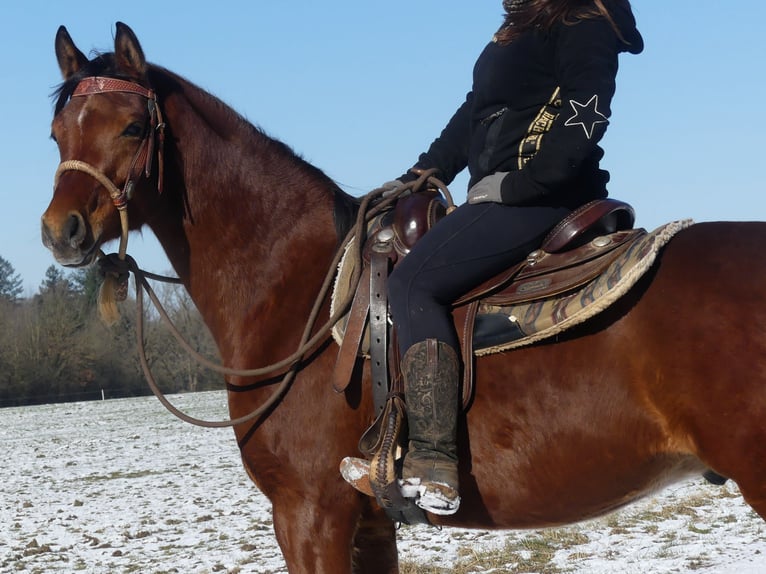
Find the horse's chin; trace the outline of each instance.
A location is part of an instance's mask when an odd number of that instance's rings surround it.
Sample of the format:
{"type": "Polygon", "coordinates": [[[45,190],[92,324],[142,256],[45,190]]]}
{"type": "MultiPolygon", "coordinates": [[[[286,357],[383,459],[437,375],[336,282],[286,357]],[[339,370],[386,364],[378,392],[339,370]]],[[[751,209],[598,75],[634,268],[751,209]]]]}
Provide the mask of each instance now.
{"type": "Polygon", "coordinates": [[[79,268],[91,265],[96,259],[99,251],[98,247],[95,243],[90,250],[84,252],[80,251],[64,253],[60,252],[52,251],[55,260],[62,266],[70,268],[79,268]]]}

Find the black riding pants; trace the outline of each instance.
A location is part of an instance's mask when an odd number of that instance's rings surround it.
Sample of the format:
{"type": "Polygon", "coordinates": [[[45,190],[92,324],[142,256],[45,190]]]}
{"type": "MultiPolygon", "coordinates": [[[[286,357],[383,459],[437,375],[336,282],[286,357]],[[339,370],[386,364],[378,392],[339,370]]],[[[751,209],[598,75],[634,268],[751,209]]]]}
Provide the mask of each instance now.
{"type": "Polygon", "coordinates": [[[446,343],[458,350],[459,344],[451,316],[451,304],[462,295],[521,260],[539,246],[546,233],[571,211],[564,207],[515,207],[494,203],[470,204],[466,203],[438,222],[415,246],[393,271],[389,279],[388,292],[391,311],[396,326],[399,346],[402,356],[414,344],[433,338],[446,343]]]}

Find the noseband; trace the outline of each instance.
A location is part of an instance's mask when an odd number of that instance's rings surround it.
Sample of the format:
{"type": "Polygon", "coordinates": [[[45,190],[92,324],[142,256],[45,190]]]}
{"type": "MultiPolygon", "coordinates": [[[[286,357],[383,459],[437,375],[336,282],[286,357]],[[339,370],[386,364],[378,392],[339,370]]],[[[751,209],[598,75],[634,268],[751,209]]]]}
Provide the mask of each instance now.
{"type": "Polygon", "coordinates": [[[150,128],[139,145],[129,168],[127,177],[121,191],[109,177],[97,168],[81,160],[67,160],[60,163],[55,174],[54,189],[58,186],[61,175],[67,171],[80,171],[88,174],[107,189],[114,204],[120,214],[122,230],[119,253],[119,257],[124,260],[126,252],[128,231],[127,204],[133,193],[135,182],[143,173],[146,178],[150,178],[156,146],[158,159],[158,192],[162,193],[163,171],[163,147],[165,126],[155,92],[136,83],[120,79],[96,76],[86,78],[79,82],[72,94],[72,98],[112,92],[118,92],[135,94],[146,98],[150,122],[150,128]]]}

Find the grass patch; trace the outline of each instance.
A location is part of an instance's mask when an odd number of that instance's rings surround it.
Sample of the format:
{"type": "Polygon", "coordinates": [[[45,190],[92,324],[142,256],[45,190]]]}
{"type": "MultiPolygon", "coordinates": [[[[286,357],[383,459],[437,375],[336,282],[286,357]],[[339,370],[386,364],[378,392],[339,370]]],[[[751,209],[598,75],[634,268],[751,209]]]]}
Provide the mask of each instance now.
{"type": "MultiPolygon", "coordinates": [[[[553,561],[558,551],[571,549],[589,542],[589,538],[579,530],[574,528],[564,528],[539,531],[520,538],[509,541],[501,548],[484,550],[476,550],[472,547],[465,548],[458,552],[458,559],[452,568],[436,565],[427,565],[414,561],[401,561],[400,566],[400,574],[469,574],[486,571],[495,574],[522,574],[526,573],[547,574],[559,574],[570,571],[557,566],[553,561]]],[[[576,555],[580,559],[585,555],[576,555]]]]}
{"type": "Polygon", "coordinates": [[[104,475],[93,474],[78,480],[85,482],[94,482],[124,479],[132,479],[158,475],[162,474],[166,474],[166,471],[144,470],[142,471],[133,471],[129,472],[117,471],[104,475]]]}
{"type": "Polygon", "coordinates": [[[709,567],[711,564],[711,562],[707,555],[704,554],[697,557],[687,560],[686,566],[688,570],[693,571],[698,570],[709,567]]]}
{"type": "Polygon", "coordinates": [[[709,534],[713,531],[712,530],[711,528],[702,528],[697,526],[693,524],[689,524],[688,526],[688,530],[693,533],[698,534],[709,534]]]}

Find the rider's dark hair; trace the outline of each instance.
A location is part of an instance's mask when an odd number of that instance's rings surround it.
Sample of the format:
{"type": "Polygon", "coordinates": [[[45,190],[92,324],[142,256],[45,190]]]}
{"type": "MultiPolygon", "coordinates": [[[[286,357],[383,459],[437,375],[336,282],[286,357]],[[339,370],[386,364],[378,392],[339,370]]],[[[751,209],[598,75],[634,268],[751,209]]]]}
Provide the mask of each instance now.
{"type": "Polygon", "coordinates": [[[629,8],[629,0],[504,0],[505,15],[503,24],[496,34],[494,39],[501,44],[508,44],[529,29],[536,28],[546,32],[558,23],[573,24],[580,20],[603,17],[608,20],[621,40],[626,41],[611,15],[609,7],[615,5],[622,5],[629,8]]]}

